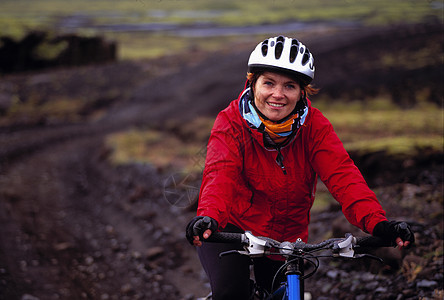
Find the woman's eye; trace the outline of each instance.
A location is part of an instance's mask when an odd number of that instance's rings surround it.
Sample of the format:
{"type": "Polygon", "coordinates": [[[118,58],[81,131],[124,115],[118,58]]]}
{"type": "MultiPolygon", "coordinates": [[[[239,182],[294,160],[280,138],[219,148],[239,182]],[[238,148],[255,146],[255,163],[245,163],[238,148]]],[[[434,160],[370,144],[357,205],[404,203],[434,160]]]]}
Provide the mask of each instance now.
{"type": "Polygon", "coordinates": [[[289,84],[285,86],[289,89],[293,89],[296,87],[292,84],[289,84]]]}

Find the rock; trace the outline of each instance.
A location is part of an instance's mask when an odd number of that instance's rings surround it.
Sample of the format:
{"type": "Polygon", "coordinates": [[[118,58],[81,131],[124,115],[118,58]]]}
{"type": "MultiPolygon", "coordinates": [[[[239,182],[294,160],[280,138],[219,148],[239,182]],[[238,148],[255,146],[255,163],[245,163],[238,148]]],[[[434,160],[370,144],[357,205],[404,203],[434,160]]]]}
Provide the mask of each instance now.
{"type": "Polygon", "coordinates": [[[95,262],[94,261],[93,257],[89,256],[85,258],[85,261],[86,265],[90,266],[91,265],[95,262]]]}
{"type": "Polygon", "coordinates": [[[337,270],[331,270],[327,272],[327,277],[331,278],[332,279],[336,279],[338,277],[339,273],[337,270]]]}
{"type": "Polygon", "coordinates": [[[361,280],[364,282],[368,282],[375,279],[375,275],[371,273],[367,272],[366,272],[361,275],[361,280]]]}
{"type": "Polygon", "coordinates": [[[107,225],[105,228],[106,233],[111,236],[114,236],[115,234],[115,230],[113,226],[111,225],[107,225]]]}
{"type": "Polygon", "coordinates": [[[128,283],[129,284],[124,284],[121,288],[121,293],[124,294],[128,294],[132,292],[133,290],[133,289],[132,285],[128,283]]]}
{"type": "Polygon", "coordinates": [[[374,281],[372,282],[370,282],[365,286],[367,290],[371,290],[372,291],[376,289],[378,287],[379,283],[380,282],[374,281]]]}
{"type": "Polygon", "coordinates": [[[147,259],[152,260],[164,254],[165,251],[163,247],[157,246],[155,247],[149,248],[146,252],[145,256],[146,254],[147,259]]]}
{"type": "Polygon", "coordinates": [[[136,260],[141,258],[141,253],[138,251],[133,251],[131,254],[131,256],[133,259],[137,259],[136,260]]]}
{"type": "Polygon", "coordinates": [[[385,293],[387,292],[387,288],[385,287],[379,286],[381,287],[378,287],[375,291],[375,293],[385,293]]]}
{"type": "Polygon", "coordinates": [[[67,242],[60,242],[62,243],[58,243],[53,246],[54,248],[54,250],[59,251],[63,251],[74,247],[73,246],[71,243],[67,242]]]}
{"type": "Polygon", "coordinates": [[[418,282],[417,283],[417,288],[425,288],[432,289],[438,286],[438,283],[435,281],[426,280],[422,280],[418,282]]]}

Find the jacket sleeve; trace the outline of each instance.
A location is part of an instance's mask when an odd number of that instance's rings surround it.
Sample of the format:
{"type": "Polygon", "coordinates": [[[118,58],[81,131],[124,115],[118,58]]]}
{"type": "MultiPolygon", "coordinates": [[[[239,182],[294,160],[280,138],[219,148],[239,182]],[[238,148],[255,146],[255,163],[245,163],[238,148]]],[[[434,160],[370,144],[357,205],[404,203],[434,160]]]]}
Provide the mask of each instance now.
{"type": "Polygon", "coordinates": [[[342,143],[335,132],[330,122],[318,111],[314,111],[312,126],[310,133],[310,158],[314,169],[335,199],[340,203],[343,212],[348,221],[365,232],[372,233],[374,226],[381,221],[387,220],[385,216],[385,212],[377,199],[375,194],[371,191],[360,172],[344,148],[342,143]]]}
{"type": "Polygon", "coordinates": [[[217,221],[220,228],[224,228],[228,221],[233,201],[235,197],[236,186],[242,170],[243,160],[241,145],[227,117],[222,113],[217,118],[213,127],[207,147],[207,152],[205,165],[199,199],[197,215],[211,217],[217,221]]]}

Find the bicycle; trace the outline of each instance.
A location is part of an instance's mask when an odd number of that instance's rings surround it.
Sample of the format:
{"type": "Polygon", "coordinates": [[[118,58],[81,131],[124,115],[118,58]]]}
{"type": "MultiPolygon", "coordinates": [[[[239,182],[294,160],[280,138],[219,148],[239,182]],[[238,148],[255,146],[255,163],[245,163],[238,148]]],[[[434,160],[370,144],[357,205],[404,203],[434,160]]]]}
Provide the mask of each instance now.
{"type": "MultiPolygon", "coordinates": [[[[332,238],[316,244],[305,243],[300,239],[293,243],[289,242],[279,242],[270,238],[254,236],[251,232],[247,231],[244,233],[220,232],[213,233],[205,242],[210,242],[242,244],[245,251],[233,250],[220,253],[219,257],[222,258],[227,255],[239,254],[248,256],[252,258],[277,255],[284,257],[285,261],[282,266],[275,274],[272,285],[271,294],[264,289],[255,285],[253,292],[250,299],[255,299],[270,300],[274,299],[293,300],[304,300],[304,294],[303,281],[316,273],[320,263],[319,258],[324,257],[339,257],[351,259],[356,259],[368,257],[383,262],[381,258],[365,253],[356,253],[356,250],[366,248],[389,247],[393,245],[377,237],[370,236],[360,237],[355,237],[350,234],[346,234],[345,238],[332,238]],[[285,272],[285,280],[281,283],[277,289],[273,289],[279,274],[285,272]],[[305,261],[314,268],[309,274],[303,275],[305,261]],[[330,250],[331,254],[329,255],[320,254],[316,255],[314,253],[323,250],[330,250]]],[[[204,298],[199,299],[211,299],[211,294],[204,298]]]]}

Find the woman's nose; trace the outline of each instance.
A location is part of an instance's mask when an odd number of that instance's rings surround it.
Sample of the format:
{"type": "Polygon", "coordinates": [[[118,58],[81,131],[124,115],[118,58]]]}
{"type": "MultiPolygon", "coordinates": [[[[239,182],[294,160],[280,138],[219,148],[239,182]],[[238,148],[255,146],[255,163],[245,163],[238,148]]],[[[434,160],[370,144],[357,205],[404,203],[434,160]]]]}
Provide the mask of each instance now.
{"type": "Polygon", "coordinates": [[[279,86],[276,86],[273,91],[273,96],[276,98],[283,98],[284,96],[284,94],[283,87],[279,86]]]}

